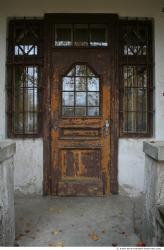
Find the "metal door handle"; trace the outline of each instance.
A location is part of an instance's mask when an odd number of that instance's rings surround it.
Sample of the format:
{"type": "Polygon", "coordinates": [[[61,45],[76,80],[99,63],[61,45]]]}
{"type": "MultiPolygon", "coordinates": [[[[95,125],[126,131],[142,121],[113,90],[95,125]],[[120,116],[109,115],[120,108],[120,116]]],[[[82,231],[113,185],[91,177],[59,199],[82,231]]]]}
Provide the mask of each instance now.
{"type": "Polygon", "coordinates": [[[104,136],[107,136],[108,134],[109,126],[110,128],[109,120],[105,120],[104,131],[104,136]]]}

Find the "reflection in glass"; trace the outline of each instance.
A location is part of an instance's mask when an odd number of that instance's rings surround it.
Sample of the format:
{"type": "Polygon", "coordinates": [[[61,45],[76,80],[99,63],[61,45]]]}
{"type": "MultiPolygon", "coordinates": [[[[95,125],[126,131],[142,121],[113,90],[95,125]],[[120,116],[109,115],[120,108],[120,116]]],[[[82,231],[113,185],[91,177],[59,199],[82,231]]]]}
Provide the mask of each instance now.
{"type": "Polygon", "coordinates": [[[88,92],[88,106],[99,106],[99,93],[93,92],[88,92]]]}
{"type": "Polygon", "coordinates": [[[145,66],[124,66],[124,86],[127,87],[147,87],[147,71],[145,66]]]}
{"type": "Polygon", "coordinates": [[[87,74],[88,78],[90,76],[95,76],[95,75],[92,70],[88,67],[87,68],[87,74]]]}
{"type": "Polygon", "coordinates": [[[107,37],[107,26],[102,24],[95,24],[90,25],[90,45],[93,46],[108,46],[107,37]]]}
{"type": "Polygon", "coordinates": [[[99,107],[88,107],[88,116],[99,116],[99,107]]]}
{"type": "Polygon", "coordinates": [[[15,69],[15,94],[14,103],[15,115],[14,113],[15,132],[20,134],[25,133],[37,133],[38,121],[38,67],[36,66],[16,66],[15,69]]]}
{"type": "Polygon", "coordinates": [[[70,77],[63,77],[63,90],[66,91],[73,91],[74,89],[74,78],[70,77]]]}
{"type": "Polygon", "coordinates": [[[76,65],[76,76],[86,76],[86,65],[76,65]]]}
{"type": "Polygon", "coordinates": [[[23,113],[15,113],[14,116],[14,128],[16,133],[22,133],[23,131],[23,113]]]}
{"type": "Polygon", "coordinates": [[[83,64],[77,64],[63,77],[62,82],[62,115],[65,116],[99,116],[100,114],[100,99],[99,101],[100,96],[99,87],[100,89],[99,83],[99,79],[95,74],[87,65],[83,64]]]}
{"type": "Polygon", "coordinates": [[[74,45],[77,46],[88,46],[88,25],[86,24],[75,24],[74,27],[74,45]]]}
{"type": "Polygon", "coordinates": [[[89,78],[88,79],[88,91],[99,91],[99,78],[93,77],[89,78]]]}
{"type": "Polygon", "coordinates": [[[17,112],[23,112],[23,107],[24,109],[23,104],[23,91],[24,93],[23,88],[19,88],[21,89],[17,89],[15,92],[15,108],[17,112]]]}
{"type": "Polygon", "coordinates": [[[147,46],[145,45],[128,45],[130,46],[124,45],[124,55],[128,55],[133,56],[140,55],[138,56],[142,55],[143,55],[143,56],[147,54],[147,46]]]}
{"type": "Polygon", "coordinates": [[[38,46],[36,45],[16,45],[15,48],[15,53],[16,57],[18,55],[29,55],[27,56],[37,55],[38,53],[38,46]]]}
{"type": "Polygon", "coordinates": [[[76,77],[76,91],[86,91],[86,78],[82,77],[76,77]]]}
{"type": "Polygon", "coordinates": [[[67,75],[68,76],[75,76],[76,74],[76,68],[75,67],[71,69],[67,75]]]}
{"type": "Polygon", "coordinates": [[[76,107],[75,110],[75,115],[78,116],[86,116],[86,107],[76,107]]]}
{"type": "Polygon", "coordinates": [[[74,92],[63,92],[62,99],[63,106],[74,106],[74,92]]]}
{"type": "Polygon", "coordinates": [[[76,92],[76,103],[75,101],[76,105],[77,106],[86,106],[86,92],[76,92]]]}
{"type": "Polygon", "coordinates": [[[72,44],[72,25],[66,24],[56,24],[55,27],[55,46],[71,46],[72,44]]]}
{"type": "Polygon", "coordinates": [[[74,116],[74,108],[72,107],[63,107],[62,111],[62,115],[65,116],[74,116]]]}
{"type": "Polygon", "coordinates": [[[98,46],[99,47],[104,47],[108,46],[108,26],[105,24],[56,24],[55,27],[55,46],[60,46],[65,47],[72,46],[79,47],[77,46],[86,47],[90,47],[88,46],[94,47],[98,46]]]}
{"type": "Polygon", "coordinates": [[[124,119],[123,126],[123,130],[126,132],[146,132],[147,130],[147,111],[148,113],[147,106],[148,108],[147,101],[147,95],[148,97],[147,88],[147,71],[145,67],[141,65],[137,66],[133,66],[129,65],[131,66],[124,66],[123,69],[124,82],[123,103],[123,115],[124,119]]]}

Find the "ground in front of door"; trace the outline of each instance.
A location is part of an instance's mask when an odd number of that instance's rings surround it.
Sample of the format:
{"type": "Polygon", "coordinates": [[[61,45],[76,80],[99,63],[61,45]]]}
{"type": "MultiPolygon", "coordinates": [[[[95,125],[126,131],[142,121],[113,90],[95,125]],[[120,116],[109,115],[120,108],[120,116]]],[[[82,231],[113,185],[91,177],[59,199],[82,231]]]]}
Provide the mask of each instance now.
{"type": "MultiPolygon", "coordinates": [[[[54,197],[28,196],[16,197],[15,201],[16,213],[16,240],[15,245],[18,246],[136,246],[141,243],[141,241],[136,233],[135,217],[134,212],[134,202],[129,197],[122,195],[113,195],[107,198],[99,197],[54,197]]],[[[137,218],[137,223],[141,223],[141,219],[139,215],[137,218]]]]}

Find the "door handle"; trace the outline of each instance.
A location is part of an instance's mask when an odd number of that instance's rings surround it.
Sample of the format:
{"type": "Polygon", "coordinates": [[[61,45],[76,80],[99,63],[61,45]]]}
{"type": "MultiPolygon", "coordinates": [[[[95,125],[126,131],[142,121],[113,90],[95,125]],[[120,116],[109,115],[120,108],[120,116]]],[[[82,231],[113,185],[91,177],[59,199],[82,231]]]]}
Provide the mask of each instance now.
{"type": "Polygon", "coordinates": [[[104,131],[104,136],[105,138],[108,134],[109,129],[110,125],[109,120],[105,120],[104,131]]]}

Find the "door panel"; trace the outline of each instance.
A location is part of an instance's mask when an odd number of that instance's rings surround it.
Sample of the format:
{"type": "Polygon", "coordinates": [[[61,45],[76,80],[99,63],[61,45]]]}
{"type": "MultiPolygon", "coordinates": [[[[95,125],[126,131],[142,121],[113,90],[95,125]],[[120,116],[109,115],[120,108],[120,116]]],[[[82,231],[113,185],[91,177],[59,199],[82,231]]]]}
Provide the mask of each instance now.
{"type": "Polygon", "coordinates": [[[51,179],[52,193],[55,195],[79,195],[83,196],[87,195],[92,196],[108,194],[110,191],[109,184],[110,176],[109,177],[110,164],[110,88],[112,76],[110,49],[53,49],[51,57],[51,70],[52,74],[51,81],[51,179]],[[91,78],[74,75],[74,77],[68,75],[77,65],[83,65],[92,72],[96,79],[92,83],[93,75],[91,78]]]}

